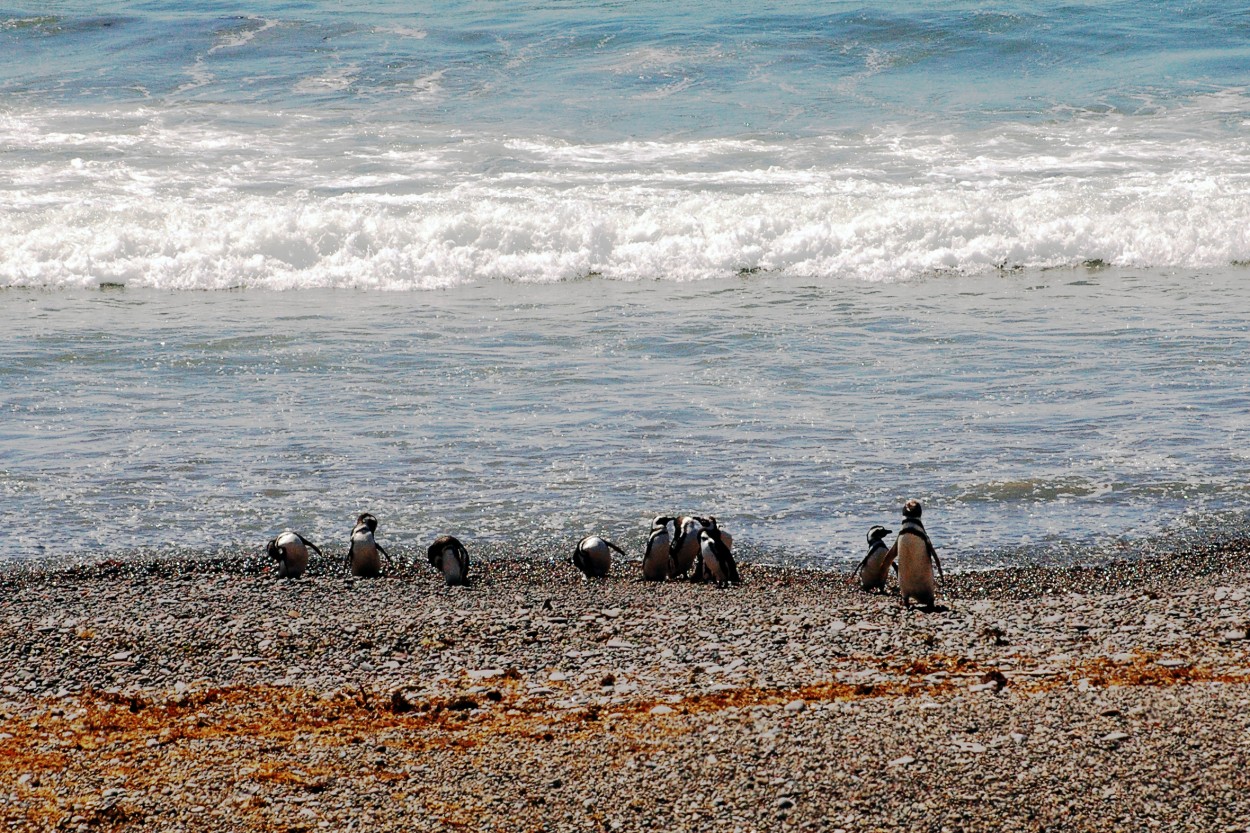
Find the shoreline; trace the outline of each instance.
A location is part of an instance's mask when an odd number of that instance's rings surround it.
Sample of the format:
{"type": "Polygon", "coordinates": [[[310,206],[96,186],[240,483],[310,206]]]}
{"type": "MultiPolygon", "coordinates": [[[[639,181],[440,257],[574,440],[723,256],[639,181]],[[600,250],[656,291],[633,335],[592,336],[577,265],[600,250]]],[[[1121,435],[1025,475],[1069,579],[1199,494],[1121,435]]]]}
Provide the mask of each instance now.
{"type": "Polygon", "coordinates": [[[289,581],[230,568],[187,575],[155,562],[148,573],[107,566],[0,576],[0,822],[18,830],[588,830],[701,829],[1100,830],[1155,823],[1168,830],[1243,829],[1250,812],[1246,737],[1250,735],[1250,578],[1244,547],[1221,544],[1176,557],[1089,568],[1023,568],[949,575],[941,612],[902,611],[896,598],[860,593],[842,573],[743,565],[744,585],[725,590],[679,582],[581,581],[569,564],[521,560],[484,562],[474,588],[445,588],[432,568],[371,581],[327,575],[289,581]]]}
{"type": "MultiPolygon", "coordinates": [[[[1128,588],[1165,589],[1182,582],[1205,581],[1227,572],[1250,572],[1250,539],[1238,536],[1214,541],[1130,542],[1122,548],[1139,552],[1135,558],[1100,558],[1088,564],[1030,563],[948,571],[939,595],[945,591],[955,598],[1016,598],[1022,595],[1042,596],[1073,592],[1107,592],[1128,588]]],[[[38,565],[23,561],[0,565],[0,589],[22,586],[28,583],[148,577],[167,578],[232,575],[272,577],[272,562],[262,549],[224,548],[212,553],[155,553],[102,558],[92,563],[38,565]]],[[[487,589],[494,574],[512,579],[536,568],[550,569],[554,578],[574,580],[580,576],[564,556],[533,556],[499,555],[506,549],[493,545],[485,557],[472,551],[472,589],[487,589]]],[[[756,575],[838,583],[851,580],[852,572],[838,567],[761,565],[748,561],[743,566],[756,575]]],[[[426,582],[433,575],[421,547],[393,546],[388,550],[394,553],[385,577],[406,581],[426,582]]],[[[341,557],[311,555],[304,580],[319,578],[349,578],[341,557]]],[[[639,559],[614,560],[611,573],[602,583],[641,583],[639,559]]],[[[685,584],[684,579],[660,584],[685,584]]]]}

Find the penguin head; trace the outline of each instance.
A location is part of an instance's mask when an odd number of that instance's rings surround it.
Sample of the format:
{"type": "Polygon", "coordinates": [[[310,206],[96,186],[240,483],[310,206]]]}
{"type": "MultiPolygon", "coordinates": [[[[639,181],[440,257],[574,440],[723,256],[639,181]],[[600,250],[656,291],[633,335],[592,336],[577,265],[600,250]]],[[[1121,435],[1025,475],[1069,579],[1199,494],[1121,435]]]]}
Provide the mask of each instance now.
{"type": "Polygon", "coordinates": [[[867,542],[870,546],[881,541],[887,535],[891,534],[892,531],[880,525],[875,525],[867,532],[867,542]]]}
{"type": "Polygon", "coordinates": [[[674,519],[668,516],[655,516],[652,523],[652,530],[666,529],[669,523],[671,523],[674,519]]]}
{"type": "Polygon", "coordinates": [[[356,523],[356,527],[364,526],[372,533],[376,533],[378,522],[375,516],[370,513],[363,513],[358,516],[356,523]]]}
{"type": "Polygon", "coordinates": [[[276,538],[270,540],[267,544],[267,553],[268,557],[277,560],[283,560],[285,557],[285,552],[283,547],[279,547],[276,538]]]}
{"type": "Polygon", "coordinates": [[[699,517],[695,519],[704,527],[711,530],[718,530],[717,523],[715,516],[709,516],[705,517],[699,517]]]}
{"type": "Polygon", "coordinates": [[[903,506],[903,518],[913,520],[920,520],[922,513],[922,507],[919,501],[915,500],[910,500],[903,506]]]}

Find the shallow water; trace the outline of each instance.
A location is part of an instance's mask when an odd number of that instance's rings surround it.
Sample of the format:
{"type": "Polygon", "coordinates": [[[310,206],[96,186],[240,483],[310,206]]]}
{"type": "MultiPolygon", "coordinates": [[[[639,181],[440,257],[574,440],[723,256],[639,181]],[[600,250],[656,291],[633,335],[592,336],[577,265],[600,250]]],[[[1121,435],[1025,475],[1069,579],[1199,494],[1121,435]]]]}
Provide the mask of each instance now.
{"type": "Polygon", "coordinates": [[[893,522],[907,497],[924,501],[931,532],[952,566],[987,567],[1011,558],[1079,558],[1120,538],[1143,539],[1245,523],[1250,389],[1240,371],[1250,358],[1243,313],[1250,303],[1242,270],[1184,275],[1092,269],[863,285],[756,276],[698,283],[583,281],[547,286],[496,282],[423,293],[303,292],[7,291],[0,306],[6,411],[0,525],[20,532],[3,543],[8,560],[86,555],[170,544],[210,550],[224,543],[253,547],[289,524],[317,542],[343,541],[356,512],[368,509],[382,518],[383,540],[414,546],[444,531],[525,554],[561,552],[591,530],[636,545],[653,513],[684,511],[714,513],[757,558],[840,567],[857,558],[868,525],[893,522]]]}

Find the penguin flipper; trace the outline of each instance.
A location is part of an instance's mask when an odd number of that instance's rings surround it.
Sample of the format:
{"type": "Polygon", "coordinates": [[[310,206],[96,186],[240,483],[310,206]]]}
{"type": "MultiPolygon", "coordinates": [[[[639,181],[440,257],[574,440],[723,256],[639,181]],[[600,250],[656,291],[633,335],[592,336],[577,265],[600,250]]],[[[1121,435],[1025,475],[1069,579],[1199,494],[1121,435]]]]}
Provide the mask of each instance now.
{"type": "Polygon", "coordinates": [[[318,556],[322,556],[321,550],[313,543],[297,533],[296,535],[303,544],[317,553],[318,556]]]}
{"type": "Polygon", "coordinates": [[[612,542],[606,539],[600,539],[611,549],[615,551],[623,557],[628,558],[628,554],[619,547],[612,542]]]}
{"type": "Polygon", "coordinates": [[[388,562],[393,563],[393,561],[385,549],[379,544],[375,542],[375,546],[380,553],[387,558],[388,562]]]}
{"type": "Polygon", "coordinates": [[[929,554],[935,565],[937,567],[939,579],[944,583],[944,571],[935,549],[930,542],[928,550],[929,554]]]}
{"type": "Polygon", "coordinates": [[[867,563],[874,553],[871,550],[859,563],[852,572],[851,577],[853,579],[861,574],[867,563]]]}

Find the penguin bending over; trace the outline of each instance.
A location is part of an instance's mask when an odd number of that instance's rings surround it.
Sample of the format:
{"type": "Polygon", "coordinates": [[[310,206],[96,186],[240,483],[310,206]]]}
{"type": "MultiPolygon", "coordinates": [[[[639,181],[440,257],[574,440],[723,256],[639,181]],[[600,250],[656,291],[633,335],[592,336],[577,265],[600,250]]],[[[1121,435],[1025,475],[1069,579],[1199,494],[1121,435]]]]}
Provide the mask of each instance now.
{"type": "Polygon", "coordinates": [[[893,532],[879,525],[872,526],[867,535],[868,553],[855,569],[853,576],[858,576],[861,588],[866,591],[885,592],[889,569],[894,560],[888,557],[891,551],[884,542],[885,536],[893,532]]]}
{"type": "Polygon", "coordinates": [[[670,554],[673,564],[670,576],[674,577],[685,576],[695,564],[700,554],[700,534],[704,527],[698,518],[682,516],[675,519],[675,530],[676,534],[670,545],[670,554]]]}
{"type": "Polygon", "coordinates": [[[351,535],[347,559],[351,575],[359,577],[376,577],[381,575],[382,569],[381,555],[389,559],[389,554],[374,540],[378,524],[376,517],[369,513],[362,513],[358,518],[351,535]]]}
{"type": "Polygon", "coordinates": [[[609,572],[611,561],[611,551],[615,551],[625,557],[624,551],[609,541],[598,536],[585,536],[577,545],[571,558],[572,563],[588,578],[593,577],[605,577],[609,572]]]}
{"type": "Polygon", "coordinates": [[[277,575],[284,578],[295,578],[301,576],[306,570],[309,558],[308,549],[314,550],[320,558],[323,554],[317,546],[297,533],[287,530],[267,543],[267,555],[278,562],[277,575]]]}
{"type": "Polygon", "coordinates": [[[442,573],[448,586],[457,585],[464,585],[468,584],[469,556],[463,544],[452,535],[444,535],[435,539],[428,549],[428,562],[442,573]]]}
{"type": "Polygon", "coordinates": [[[675,520],[667,516],[658,516],[653,519],[651,531],[644,550],[642,569],[644,579],[650,581],[662,581],[673,573],[673,561],[670,551],[671,537],[667,526],[675,520]]]}
{"type": "Polygon", "coordinates": [[[889,561],[897,556],[900,595],[903,605],[909,607],[912,599],[928,610],[934,609],[935,593],[934,567],[936,566],[938,576],[944,579],[941,563],[921,521],[922,507],[918,501],[910,500],[903,507],[903,522],[894,543],[886,557],[889,561]]]}
{"type": "Polygon", "coordinates": [[[701,552],[700,571],[695,578],[701,581],[704,574],[718,585],[737,584],[741,582],[735,560],[730,550],[723,542],[719,536],[714,534],[710,529],[704,528],[700,533],[700,546],[701,552]]]}

